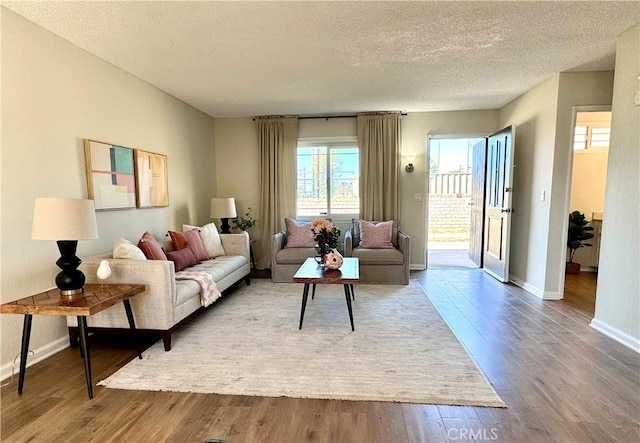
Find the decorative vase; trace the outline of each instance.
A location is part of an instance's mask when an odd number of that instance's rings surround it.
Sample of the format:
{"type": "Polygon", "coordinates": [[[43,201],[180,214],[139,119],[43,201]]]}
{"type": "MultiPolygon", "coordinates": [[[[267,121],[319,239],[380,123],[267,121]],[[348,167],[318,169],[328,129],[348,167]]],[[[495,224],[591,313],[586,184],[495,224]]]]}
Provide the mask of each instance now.
{"type": "Polygon", "coordinates": [[[334,270],[338,269],[342,266],[343,262],[343,257],[336,249],[332,249],[329,253],[325,254],[324,257],[323,262],[326,269],[334,270]]]}

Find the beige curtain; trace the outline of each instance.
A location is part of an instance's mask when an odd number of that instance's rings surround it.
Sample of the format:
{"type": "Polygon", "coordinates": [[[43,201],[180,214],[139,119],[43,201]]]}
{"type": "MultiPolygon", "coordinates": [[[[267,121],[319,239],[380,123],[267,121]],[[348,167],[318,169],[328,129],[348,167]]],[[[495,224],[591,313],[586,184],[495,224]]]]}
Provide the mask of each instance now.
{"type": "Polygon", "coordinates": [[[296,173],[296,153],[298,133],[298,117],[262,117],[256,118],[257,131],[261,162],[261,187],[260,232],[257,251],[254,251],[257,269],[265,269],[270,267],[270,248],[272,235],[284,228],[284,217],[295,217],[296,173]]]}
{"type": "Polygon", "coordinates": [[[396,220],[399,216],[399,172],[401,145],[401,113],[372,113],[370,114],[358,114],[357,119],[358,140],[360,155],[360,215],[363,220],[396,220]]]}

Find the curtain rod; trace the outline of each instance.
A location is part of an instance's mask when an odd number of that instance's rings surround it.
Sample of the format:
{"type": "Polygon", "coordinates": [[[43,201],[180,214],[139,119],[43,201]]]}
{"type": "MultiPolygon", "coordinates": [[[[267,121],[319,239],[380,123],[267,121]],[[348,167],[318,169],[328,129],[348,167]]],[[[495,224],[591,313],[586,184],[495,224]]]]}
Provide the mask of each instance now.
{"type": "MultiPolygon", "coordinates": [[[[351,115],[338,115],[316,116],[304,116],[298,117],[299,120],[304,119],[323,119],[344,118],[355,118],[357,117],[356,113],[351,115]]],[[[404,113],[400,113],[401,116],[406,116],[407,114],[405,111],[404,113]]]]}
{"type": "MultiPolygon", "coordinates": [[[[338,115],[316,116],[302,116],[298,117],[298,120],[307,119],[324,119],[345,118],[356,118],[357,116],[356,114],[353,114],[349,115],[338,115]]],[[[400,114],[401,116],[405,116],[408,114],[405,112],[401,112],[400,114]]],[[[252,120],[256,120],[255,116],[252,120]]]]}

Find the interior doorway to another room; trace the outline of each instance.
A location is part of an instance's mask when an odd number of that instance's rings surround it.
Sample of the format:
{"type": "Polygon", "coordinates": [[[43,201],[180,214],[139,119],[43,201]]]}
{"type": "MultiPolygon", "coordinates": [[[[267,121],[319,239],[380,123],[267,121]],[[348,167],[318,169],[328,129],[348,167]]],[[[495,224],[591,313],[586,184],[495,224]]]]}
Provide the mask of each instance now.
{"type": "MultiPolygon", "coordinates": [[[[573,261],[580,264],[580,271],[576,274],[565,273],[564,302],[584,312],[588,317],[592,317],[595,311],[595,303],[600,246],[600,236],[604,215],[604,203],[609,145],[611,114],[610,107],[596,107],[592,108],[576,108],[575,115],[571,169],[571,184],[569,212],[580,211],[593,229],[594,238],[584,242],[593,245],[576,249],[573,261]]],[[[569,261],[569,252],[567,252],[567,261],[569,261]]]]}
{"type": "Polygon", "coordinates": [[[429,268],[475,268],[479,267],[469,258],[471,231],[471,208],[473,173],[473,146],[484,139],[480,138],[459,138],[431,137],[428,143],[429,172],[428,177],[428,202],[427,263],[429,268]]]}

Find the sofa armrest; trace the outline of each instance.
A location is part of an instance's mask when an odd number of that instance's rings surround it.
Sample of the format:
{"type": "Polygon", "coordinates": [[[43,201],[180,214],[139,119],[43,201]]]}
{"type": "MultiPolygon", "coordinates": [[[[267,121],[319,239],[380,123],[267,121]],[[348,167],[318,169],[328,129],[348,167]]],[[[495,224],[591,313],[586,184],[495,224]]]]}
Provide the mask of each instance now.
{"type": "Polygon", "coordinates": [[[353,241],[351,229],[350,229],[345,232],[344,243],[344,253],[345,257],[350,257],[352,254],[352,245],[353,241]]]}
{"type": "Polygon", "coordinates": [[[221,242],[226,255],[241,255],[246,257],[248,263],[250,263],[250,243],[249,234],[245,231],[235,234],[220,234],[221,242]]]}
{"type": "MultiPolygon", "coordinates": [[[[111,254],[93,256],[85,258],[79,268],[85,275],[87,283],[102,283],[97,279],[96,272],[101,260],[108,259],[112,274],[105,284],[125,283],[142,284],[146,285],[146,291],[131,298],[131,304],[137,326],[141,329],[157,329],[166,330],[174,326],[174,309],[176,293],[175,270],[173,262],[164,260],[145,260],[113,259],[111,254]]],[[[101,327],[121,327],[128,328],[128,323],[121,303],[88,318],[89,325],[101,327]]],[[[67,317],[69,325],[76,326],[76,317],[67,317]]]]}
{"type": "Polygon", "coordinates": [[[403,253],[404,261],[405,263],[409,263],[410,259],[410,248],[411,244],[410,237],[406,234],[401,231],[398,231],[398,249],[403,253]]]}
{"type": "Polygon", "coordinates": [[[271,261],[272,267],[276,260],[276,255],[278,251],[284,248],[286,236],[286,231],[280,231],[272,236],[271,245],[271,261]]]}

